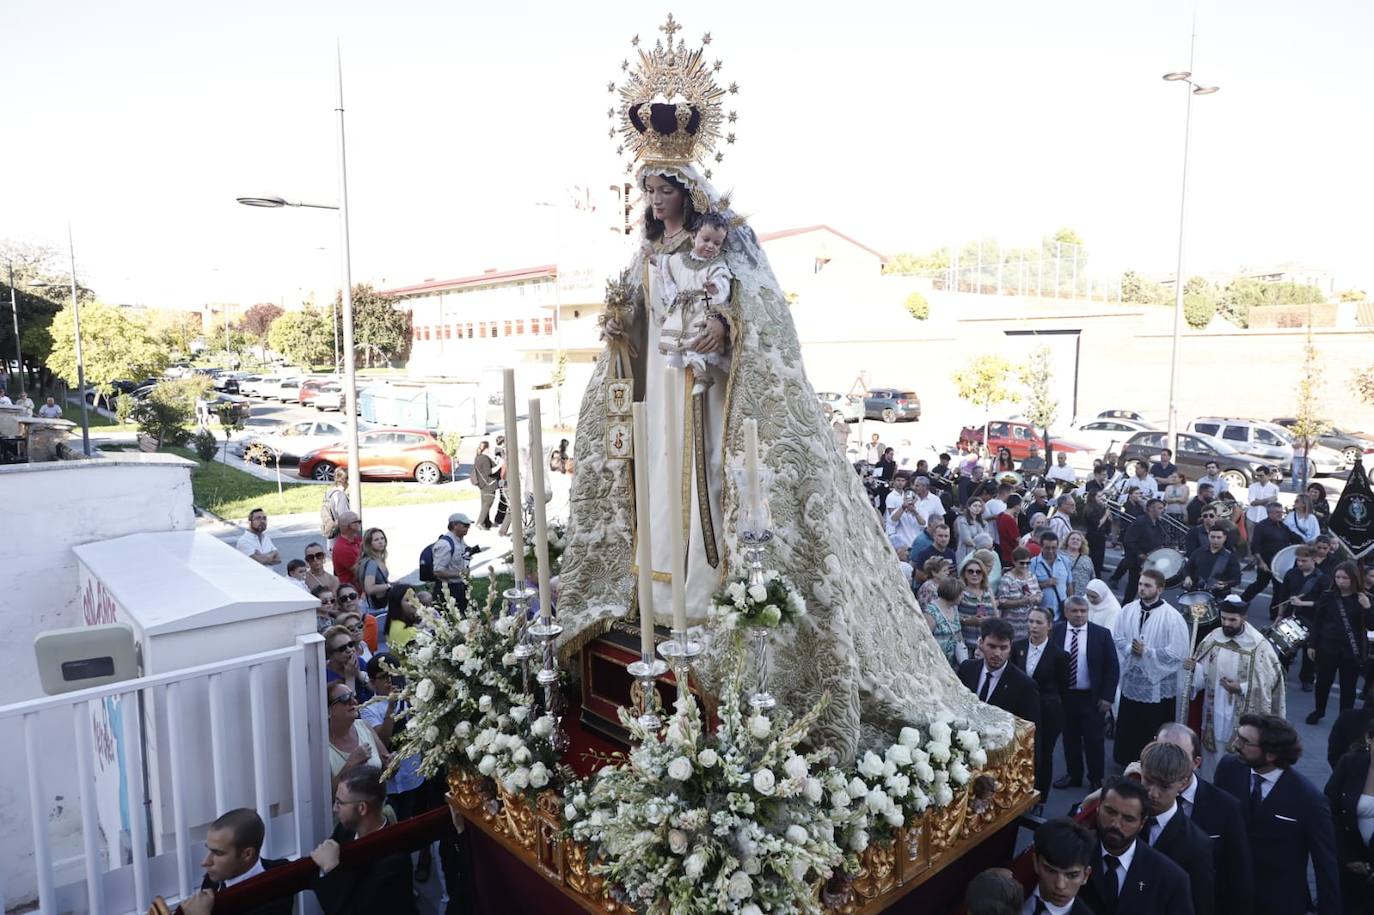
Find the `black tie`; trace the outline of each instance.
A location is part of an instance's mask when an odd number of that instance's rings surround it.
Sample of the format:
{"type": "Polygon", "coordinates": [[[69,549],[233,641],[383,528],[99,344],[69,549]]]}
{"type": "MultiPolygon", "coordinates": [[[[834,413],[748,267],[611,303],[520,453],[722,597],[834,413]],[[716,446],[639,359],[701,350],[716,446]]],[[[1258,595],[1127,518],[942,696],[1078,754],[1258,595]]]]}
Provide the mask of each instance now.
{"type": "Polygon", "coordinates": [[[1049,911],[1043,899],[1037,897],[1033,915],[1049,915],[1049,911]]]}
{"type": "Polygon", "coordinates": [[[1252,773],[1252,789],[1250,795],[1250,809],[1252,814],[1256,812],[1262,803],[1263,797],[1262,791],[1263,777],[1257,773],[1252,773]]]}
{"type": "Polygon", "coordinates": [[[1154,828],[1158,825],[1158,821],[1156,817],[1152,816],[1147,816],[1144,822],[1143,834],[1147,845],[1154,846],[1156,837],[1153,832],[1154,828]]]}
{"type": "Polygon", "coordinates": [[[1109,908],[1114,909],[1119,892],[1117,872],[1121,862],[1118,858],[1112,855],[1104,855],[1104,863],[1106,870],[1107,893],[1110,903],[1109,908]]]}
{"type": "Polygon", "coordinates": [[[987,703],[990,690],[992,675],[989,670],[985,675],[982,686],[979,693],[979,700],[987,703]]]}

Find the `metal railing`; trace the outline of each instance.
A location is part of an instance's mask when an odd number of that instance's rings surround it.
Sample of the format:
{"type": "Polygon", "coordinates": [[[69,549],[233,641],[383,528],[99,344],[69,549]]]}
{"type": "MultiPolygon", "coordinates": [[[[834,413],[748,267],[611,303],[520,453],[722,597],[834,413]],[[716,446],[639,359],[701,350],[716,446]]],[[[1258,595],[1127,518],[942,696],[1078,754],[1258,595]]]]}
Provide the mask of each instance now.
{"type": "MultiPolygon", "coordinates": [[[[313,632],[287,647],[75,692],[0,707],[0,743],[13,747],[22,739],[31,825],[34,881],[40,912],[144,913],[155,895],[182,899],[198,888],[201,855],[197,846],[213,816],[240,805],[255,808],[267,828],[263,856],[307,855],[331,830],[323,639],[313,632]],[[74,766],[78,823],[61,816],[74,802],[67,792],[74,766]],[[63,738],[63,717],[70,720],[71,744],[63,738]],[[234,784],[251,773],[251,791],[234,784]],[[79,850],[72,848],[72,826],[79,837],[79,850]],[[289,764],[285,779],[272,778],[289,764]],[[239,705],[246,681],[247,703],[239,705]]],[[[20,836],[6,836],[7,857],[22,858],[25,850],[20,836]]],[[[30,900],[8,899],[8,906],[30,900]]]]}

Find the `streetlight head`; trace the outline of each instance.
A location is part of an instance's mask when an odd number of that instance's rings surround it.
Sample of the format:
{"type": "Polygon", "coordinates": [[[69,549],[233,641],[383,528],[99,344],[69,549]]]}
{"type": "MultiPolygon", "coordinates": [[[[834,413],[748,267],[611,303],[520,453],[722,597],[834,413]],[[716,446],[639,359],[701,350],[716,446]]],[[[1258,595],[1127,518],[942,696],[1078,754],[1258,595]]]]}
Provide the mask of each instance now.
{"type": "Polygon", "coordinates": [[[1187,81],[1191,76],[1191,71],[1176,71],[1164,74],[1162,78],[1167,81],[1187,81]]]}
{"type": "Polygon", "coordinates": [[[1218,86],[1197,86],[1192,90],[1194,95],[1198,95],[1200,96],[1213,94],[1220,90],[1218,86]]]}
{"type": "Polygon", "coordinates": [[[268,208],[277,208],[287,206],[287,202],[284,198],[277,196],[246,196],[236,198],[238,203],[249,206],[268,208]]]}

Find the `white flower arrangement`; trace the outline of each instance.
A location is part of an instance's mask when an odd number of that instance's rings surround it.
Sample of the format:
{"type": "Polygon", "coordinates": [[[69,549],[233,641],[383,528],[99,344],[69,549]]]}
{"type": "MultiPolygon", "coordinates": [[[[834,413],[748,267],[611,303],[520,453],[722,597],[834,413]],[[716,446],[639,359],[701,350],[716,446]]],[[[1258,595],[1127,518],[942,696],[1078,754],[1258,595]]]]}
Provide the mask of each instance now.
{"type": "Polygon", "coordinates": [[[793,624],[808,611],[802,595],[788,579],[775,570],[769,570],[764,573],[762,584],[750,584],[748,577],[739,577],[728,583],[721,592],[713,595],[709,616],[728,629],[747,627],[761,627],[774,628],[785,624],[793,624]]]}
{"type": "Polygon", "coordinates": [[[742,653],[738,652],[721,691],[720,723],[714,732],[705,732],[696,700],[688,693],[680,697],[663,732],[647,732],[622,708],[621,721],[630,730],[636,745],[625,760],[567,788],[564,812],[573,839],[589,845],[594,872],[604,876],[624,901],[642,910],[699,915],[706,913],[819,912],[815,883],[851,861],[838,843],[855,814],[844,808],[836,819],[826,801],[825,783],[844,776],[822,764],[829,751],[806,754],[798,750],[827,699],[795,722],[767,719],[743,705],[742,653]]]}
{"type": "Polygon", "coordinates": [[[410,646],[397,653],[397,671],[407,683],[399,698],[409,706],[390,769],[412,754],[420,755],[420,772],[428,777],[457,766],[498,781],[510,793],[535,793],[551,784],[558,772],[558,757],[550,740],[556,722],[549,716],[539,714],[533,695],[523,692],[521,673],[512,653],[522,633],[515,618],[472,604],[467,611],[459,611],[446,591],[440,590],[441,602],[421,611],[422,624],[410,646]]]}

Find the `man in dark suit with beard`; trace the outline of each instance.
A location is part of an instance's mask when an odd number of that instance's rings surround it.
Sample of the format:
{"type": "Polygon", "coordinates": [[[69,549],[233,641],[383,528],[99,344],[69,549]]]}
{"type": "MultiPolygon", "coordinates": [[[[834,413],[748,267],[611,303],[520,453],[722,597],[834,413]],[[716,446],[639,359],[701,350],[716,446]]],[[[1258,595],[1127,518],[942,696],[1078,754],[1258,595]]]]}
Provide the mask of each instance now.
{"type": "Polygon", "coordinates": [[[382,812],[386,796],[380,769],[374,766],[359,766],[343,772],[336,787],[334,806],[339,823],[331,838],[324,841],[310,855],[321,871],[311,885],[325,915],[392,915],[416,915],[409,853],[398,851],[366,860],[341,863],[341,847],[387,826],[382,812]]]}
{"type": "Polygon", "coordinates": [[[1014,642],[1012,648],[1011,663],[1029,675],[1039,690],[1040,720],[1036,722],[1035,759],[1035,788],[1040,794],[1040,808],[1049,793],[1053,771],[1054,750],[1064,726],[1063,692],[1068,686],[1068,655],[1051,637],[1052,617],[1047,607],[1032,607],[1028,615],[1028,638],[1014,642]]]}
{"type": "Polygon", "coordinates": [[[1036,684],[1025,673],[1008,662],[1011,650],[1014,631],[1008,621],[998,618],[989,618],[982,621],[978,646],[983,658],[968,660],[962,663],[958,672],[961,681],[983,701],[1003,709],[1018,717],[1038,725],[1040,715],[1039,694],[1036,684]]]}
{"type": "Polygon", "coordinates": [[[1251,915],[1254,903],[1253,874],[1247,829],[1239,802],[1227,792],[1206,781],[1199,779],[1197,773],[1202,764],[1202,750],[1200,738],[1191,728],[1179,723],[1167,723],[1159,729],[1155,740],[1175,744],[1189,755],[1192,768],[1190,783],[1179,793],[1179,803],[1183,814],[1192,820],[1212,842],[1214,857],[1216,893],[1216,911],[1222,915],[1251,915]]]}
{"type": "Polygon", "coordinates": [[[1216,906],[1215,863],[1212,840],[1180,810],[1179,795],[1192,781],[1192,768],[1187,752],[1172,743],[1155,741],[1143,749],[1140,761],[1142,782],[1149,796],[1149,812],[1140,840],[1170,859],[1188,874],[1194,911],[1199,915],[1213,915],[1216,906]]]}
{"type": "Polygon", "coordinates": [[[1095,817],[1098,845],[1095,851],[1090,878],[1081,895],[1096,915],[1194,915],[1187,874],[1172,861],[1140,839],[1148,811],[1148,794],[1143,786],[1129,779],[1114,776],[1106,783],[1095,817]]]}

